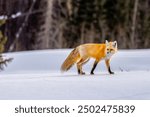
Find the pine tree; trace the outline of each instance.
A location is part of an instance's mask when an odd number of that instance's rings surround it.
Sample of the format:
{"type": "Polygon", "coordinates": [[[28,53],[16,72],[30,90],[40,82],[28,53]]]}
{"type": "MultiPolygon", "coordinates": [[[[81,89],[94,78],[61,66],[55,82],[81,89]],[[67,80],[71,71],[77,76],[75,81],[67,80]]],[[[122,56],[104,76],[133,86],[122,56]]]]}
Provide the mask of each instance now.
{"type": "MultiPolygon", "coordinates": [[[[2,54],[5,48],[4,47],[7,40],[7,37],[4,36],[0,30],[0,70],[3,70],[5,65],[6,66],[8,65],[6,64],[12,60],[12,58],[6,59],[3,58],[2,54]]],[[[5,20],[0,20],[0,26],[4,24],[5,22],[5,20]]]]}

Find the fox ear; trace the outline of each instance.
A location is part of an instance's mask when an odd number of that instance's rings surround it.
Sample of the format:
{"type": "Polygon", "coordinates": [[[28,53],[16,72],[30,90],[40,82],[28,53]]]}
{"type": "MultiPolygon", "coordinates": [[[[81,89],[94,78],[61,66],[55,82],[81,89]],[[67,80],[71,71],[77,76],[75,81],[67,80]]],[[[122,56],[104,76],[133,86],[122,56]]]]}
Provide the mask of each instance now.
{"type": "Polygon", "coordinates": [[[109,43],[106,39],[105,42],[105,44],[108,44],[109,43]]]}
{"type": "Polygon", "coordinates": [[[114,41],[113,44],[114,47],[117,48],[117,41],[114,41]]]}

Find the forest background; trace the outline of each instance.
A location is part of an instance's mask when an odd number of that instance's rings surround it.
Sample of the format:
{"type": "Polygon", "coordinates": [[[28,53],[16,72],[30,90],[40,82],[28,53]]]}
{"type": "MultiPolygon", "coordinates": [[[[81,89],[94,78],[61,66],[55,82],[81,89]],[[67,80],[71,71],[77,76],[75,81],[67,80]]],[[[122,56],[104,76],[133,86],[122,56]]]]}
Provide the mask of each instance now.
{"type": "Polygon", "coordinates": [[[104,42],[106,39],[110,41],[117,40],[120,49],[133,49],[150,48],[150,0],[0,0],[0,22],[4,22],[0,26],[0,42],[5,36],[6,43],[4,48],[4,52],[23,51],[30,50],[53,49],[68,48],[72,48],[84,43],[97,43],[104,42]]]}

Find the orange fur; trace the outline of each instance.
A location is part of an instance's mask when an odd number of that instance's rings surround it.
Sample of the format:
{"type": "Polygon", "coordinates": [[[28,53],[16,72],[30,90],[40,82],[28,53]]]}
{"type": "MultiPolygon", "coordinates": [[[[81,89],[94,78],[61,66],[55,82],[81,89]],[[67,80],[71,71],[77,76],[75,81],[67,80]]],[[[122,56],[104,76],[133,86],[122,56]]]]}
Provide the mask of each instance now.
{"type": "Polygon", "coordinates": [[[61,67],[61,71],[63,71],[61,72],[69,70],[74,64],[74,62],[75,64],[80,55],[79,54],[78,50],[76,49],[74,49],[69,55],[64,62],[61,67]]]}
{"type": "Polygon", "coordinates": [[[106,40],[106,43],[100,44],[88,43],[90,44],[84,44],[77,47],[71,52],[64,62],[61,67],[61,71],[66,71],[70,69],[76,62],[77,66],[78,72],[80,74],[84,74],[84,72],[82,70],[83,63],[84,65],[90,58],[94,58],[95,60],[95,62],[92,69],[91,74],[95,74],[93,72],[97,64],[100,60],[105,59],[106,65],[108,70],[110,74],[114,74],[113,73],[112,71],[111,73],[110,66],[109,62],[111,57],[117,50],[117,44],[116,40],[115,42],[107,42],[106,40]]]}

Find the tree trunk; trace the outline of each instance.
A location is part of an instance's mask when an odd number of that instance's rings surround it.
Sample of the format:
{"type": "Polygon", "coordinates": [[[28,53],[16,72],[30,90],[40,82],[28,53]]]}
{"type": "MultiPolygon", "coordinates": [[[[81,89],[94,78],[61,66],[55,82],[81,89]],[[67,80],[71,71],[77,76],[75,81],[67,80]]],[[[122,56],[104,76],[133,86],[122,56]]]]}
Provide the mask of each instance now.
{"type": "Polygon", "coordinates": [[[37,39],[38,38],[41,40],[40,49],[47,49],[51,46],[49,44],[50,38],[49,40],[50,36],[49,34],[50,32],[51,20],[52,20],[51,16],[52,14],[52,10],[53,0],[45,0],[47,1],[47,5],[46,8],[47,6],[44,17],[42,18],[46,21],[43,22],[45,22],[41,27],[41,32],[37,35],[37,39]]]}
{"type": "Polygon", "coordinates": [[[134,8],[132,20],[131,34],[131,48],[136,48],[135,36],[136,26],[137,17],[138,7],[139,0],[135,0],[134,4],[134,8]]]}

